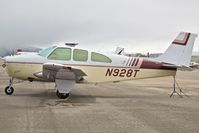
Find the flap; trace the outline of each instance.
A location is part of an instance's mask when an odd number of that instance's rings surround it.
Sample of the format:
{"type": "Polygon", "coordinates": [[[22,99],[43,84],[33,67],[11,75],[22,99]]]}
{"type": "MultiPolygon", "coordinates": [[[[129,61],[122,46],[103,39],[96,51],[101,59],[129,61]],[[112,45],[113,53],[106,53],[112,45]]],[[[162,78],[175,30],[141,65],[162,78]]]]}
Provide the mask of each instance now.
{"type": "Polygon", "coordinates": [[[43,65],[43,69],[52,71],[56,71],[56,72],[60,70],[61,69],[62,69],[74,72],[76,76],[88,76],[80,69],[72,68],[72,67],[65,65],[53,63],[46,63],[43,65]]]}
{"type": "Polygon", "coordinates": [[[60,64],[50,63],[47,63],[43,64],[43,71],[38,73],[33,74],[36,76],[36,77],[44,79],[49,81],[53,81],[53,83],[56,79],[71,80],[76,80],[74,81],[78,82],[84,78],[82,77],[87,75],[82,71],[82,70],[74,68],[72,68],[69,66],[60,64]]]}

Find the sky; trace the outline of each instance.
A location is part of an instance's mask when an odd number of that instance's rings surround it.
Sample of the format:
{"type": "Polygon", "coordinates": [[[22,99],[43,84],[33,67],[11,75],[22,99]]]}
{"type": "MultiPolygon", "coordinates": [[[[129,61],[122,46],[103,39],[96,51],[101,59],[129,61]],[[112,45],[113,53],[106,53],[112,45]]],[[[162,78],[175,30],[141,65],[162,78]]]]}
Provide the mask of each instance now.
{"type": "MultiPolygon", "coordinates": [[[[180,31],[199,33],[199,7],[198,9],[199,1],[197,0],[0,0],[0,47],[13,47],[28,46],[47,47],[50,45],[62,42],[74,42],[79,43],[80,46],[101,51],[114,51],[117,46],[124,47],[127,52],[138,52],[145,53],[150,52],[157,53],[164,52],[180,31]]],[[[199,41],[197,40],[194,47],[194,51],[199,51],[199,41]]]]}

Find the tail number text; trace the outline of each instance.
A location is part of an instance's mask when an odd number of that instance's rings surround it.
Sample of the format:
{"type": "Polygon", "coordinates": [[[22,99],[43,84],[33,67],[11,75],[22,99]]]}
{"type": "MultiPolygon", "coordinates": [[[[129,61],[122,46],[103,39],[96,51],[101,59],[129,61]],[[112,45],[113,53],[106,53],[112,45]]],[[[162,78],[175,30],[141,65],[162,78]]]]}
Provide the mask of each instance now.
{"type": "Polygon", "coordinates": [[[136,70],[132,69],[114,69],[108,68],[106,72],[105,76],[113,76],[117,77],[115,76],[122,77],[133,77],[131,76],[136,77],[137,73],[141,70],[138,70],[134,69],[136,70]]]}

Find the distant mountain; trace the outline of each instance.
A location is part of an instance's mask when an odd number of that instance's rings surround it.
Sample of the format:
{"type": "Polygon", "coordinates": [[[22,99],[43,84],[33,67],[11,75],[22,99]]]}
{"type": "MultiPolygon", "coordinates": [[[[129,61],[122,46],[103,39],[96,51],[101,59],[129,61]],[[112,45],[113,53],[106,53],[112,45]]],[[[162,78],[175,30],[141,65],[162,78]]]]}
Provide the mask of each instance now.
{"type": "Polygon", "coordinates": [[[15,47],[10,48],[0,47],[0,57],[2,57],[16,54],[17,52],[17,50],[19,50],[23,52],[38,52],[42,49],[39,48],[33,47],[23,47],[13,48],[15,47]]]}

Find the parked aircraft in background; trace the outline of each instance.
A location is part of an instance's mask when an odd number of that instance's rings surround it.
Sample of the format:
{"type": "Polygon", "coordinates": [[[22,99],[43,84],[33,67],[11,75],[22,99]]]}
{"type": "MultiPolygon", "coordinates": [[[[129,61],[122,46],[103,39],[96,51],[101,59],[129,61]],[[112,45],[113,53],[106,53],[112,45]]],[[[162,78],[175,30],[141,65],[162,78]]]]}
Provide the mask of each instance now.
{"type": "Polygon", "coordinates": [[[192,61],[190,67],[193,68],[199,68],[199,63],[193,62],[192,61]]]}
{"type": "Polygon", "coordinates": [[[164,54],[159,57],[155,59],[135,57],[130,57],[118,54],[112,53],[107,53],[90,51],[85,49],[81,48],[75,44],[67,43],[64,45],[53,46],[43,50],[37,54],[33,53],[19,55],[6,57],[4,59],[4,65],[10,78],[10,83],[5,89],[5,93],[8,95],[12,95],[14,91],[13,84],[13,79],[17,79],[33,81],[55,82],[56,93],[59,98],[63,99],[68,97],[72,88],[73,88],[75,84],[82,83],[94,83],[115,82],[129,80],[149,78],[168,76],[174,76],[174,90],[175,88],[175,77],[177,68],[190,68],[190,63],[194,41],[197,36],[196,34],[188,33],[181,32],[168,48],[164,54]]]}
{"type": "Polygon", "coordinates": [[[16,55],[18,53],[23,52],[27,52],[25,53],[30,52],[37,52],[41,50],[40,48],[34,47],[24,47],[26,46],[20,47],[19,45],[19,47],[5,48],[5,45],[4,47],[0,47],[0,56],[4,57],[7,56],[16,55]]]}

